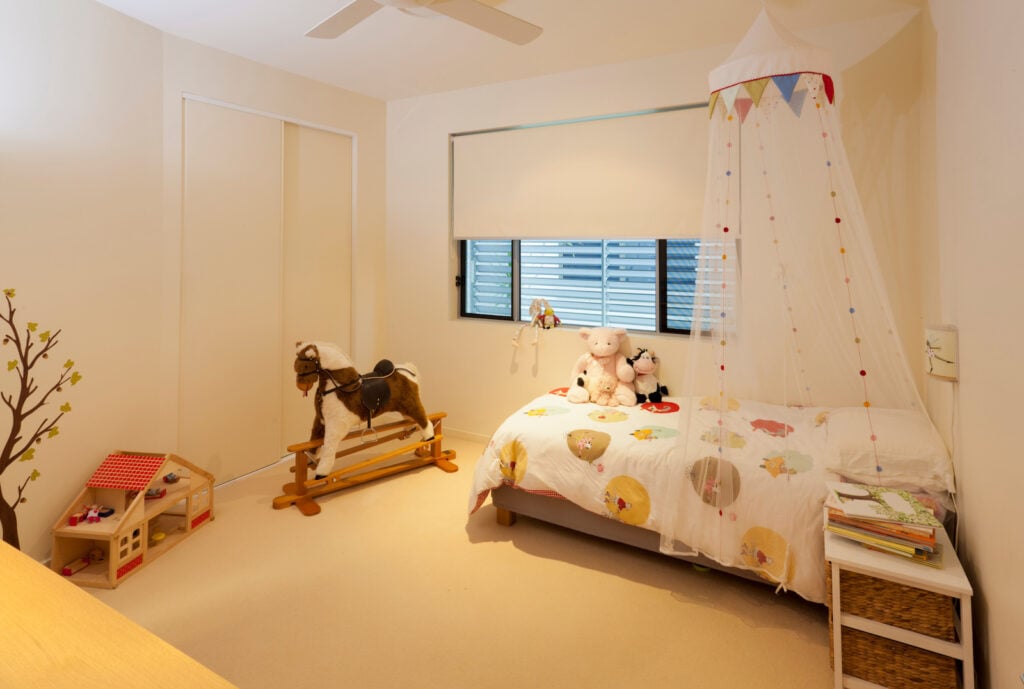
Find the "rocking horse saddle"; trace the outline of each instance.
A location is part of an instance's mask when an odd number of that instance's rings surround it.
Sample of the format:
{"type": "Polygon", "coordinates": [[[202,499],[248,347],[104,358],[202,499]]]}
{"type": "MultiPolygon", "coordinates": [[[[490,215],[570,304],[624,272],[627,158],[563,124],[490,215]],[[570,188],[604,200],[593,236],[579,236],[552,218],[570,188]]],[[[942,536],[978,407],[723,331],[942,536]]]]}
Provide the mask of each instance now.
{"type": "Polygon", "coordinates": [[[387,379],[399,370],[390,360],[384,359],[378,362],[372,372],[361,374],[353,381],[337,385],[333,388],[325,390],[323,394],[352,394],[358,391],[360,396],[360,403],[368,412],[367,424],[369,428],[372,417],[391,400],[391,389],[387,379]]]}
{"type": "Polygon", "coordinates": [[[371,417],[391,399],[391,389],[386,379],[395,373],[396,367],[390,360],[384,359],[377,363],[371,374],[363,374],[359,377],[362,382],[361,393],[361,403],[368,411],[371,417]]]}

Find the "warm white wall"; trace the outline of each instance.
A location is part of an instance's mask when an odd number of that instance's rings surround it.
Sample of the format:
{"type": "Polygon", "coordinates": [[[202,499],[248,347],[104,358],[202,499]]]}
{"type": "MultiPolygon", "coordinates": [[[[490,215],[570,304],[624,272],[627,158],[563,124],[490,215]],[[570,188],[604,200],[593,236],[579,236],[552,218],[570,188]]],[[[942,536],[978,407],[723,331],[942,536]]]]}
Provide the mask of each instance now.
{"type": "MultiPolygon", "coordinates": [[[[352,230],[351,266],[345,253],[338,255],[336,280],[348,280],[353,287],[352,308],[352,357],[370,359],[378,347],[384,291],[384,157],[385,103],[300,77],[164,34],[164,112],[164,278],[169,302],[162,319],[161,366],[167,390],[177,391],[178,376],[181,276],[181,185],[182,93],[297,122],[353,134],[353,155],[356,165],[353,194],[355,213],[352,230]]],[[[284,454],[286,445],[307,439],[313,413],[312,398],[303,398],[295,388],[291,370],[291,344],[300,339],[333,339],[327,334],[337,332],[337,321],[346,313],[322,313],[324,328],[309,332],[288,334],[278,367],[286,388],[284,401],[290,418],[305,412],[302,435],[284,439],[277,454],[284,454]]],[[[205,428],[237,429],[244,426],[242,419],[264,413],[269,402],[245,404],[244,395],[238,398],[242,408],[215,416],[205,428]]],[[[166,397],[167,406],[159,411],[163,423],[177,424],[179,416],[194,429],[197,417],[183,408],[177,393],[166,397]]],[[[249,263],[245,253],[226,253],[220,259],[226,272],[255,270],[259,262],[249,263]]],[[[283,317],[272,299],[264,305],[265,318],[274,323],[283,317]]],[[[232,466],[253,468],[264,465],[279,455],[261,459],[239,460],[232,466]]],[[[232,467],[231,461],[217,459],[207,468],[220,478],[218,461],[232,467]]],[[[206,447],[206,456],[216,457],[223,453],[216,447],[206,447]]],[[[242,308],[237,313],[227,310],[220,318],[237,318],[242,308]]],[[[310,302],[323,304],[329,300],[311,297],[310,302]]],[[[335,282],[320,285],[326,289],[335,282]]]]}
{"type": "MultiPolygon", "coordinates": [[[[0,288],[17,287],[18,322],[38,321],[43,328],[64,329],[53,363],[72,358],[85,378],[48,409],[68,400],[74,409],[61,423],[61,435],[40,445],[36,459],[10,468],[0,479],[6,497],[33,467],[43,473],[27,490],[28,501],[18,509],[23,550],[40,560],[50,552],[50,527],[105,455],[116,448],[176,452],[180,254],[181,91],[356,133],[358,140],[357,216],[355,227],[357,303],[354,350],[369,359],[379,347],[384,281],[384,155],[385,109],[383,102],[296,77],[170,37],[89,0],[7,0],[0,5],[0,243],[0,288]]],[[[4,439],[8,423],[0,421],[4,439]]]]}
{"type": "MultiPolygon", "coordinates": [[[[542,332],[539,350],[525,342],[517,351],[510,345],[517,325],[457,318],[457,294],[452,285],[457,270],[456,247],[448,238],[448,133],[617,112],[707,100],[707,72],[729,54],[728,46],[659,58],[398,101],[388,103],[388,206],[389,318],[388,345],[395,357],[414,360],[423,372],[425,405],[449,412],[448,428],[486,437],[506,415],[542,391],[568,384],[568,372],[584,348],[574,327],[542,332]]],[[[854,138],[848,153],[872,228],[873,240],[881,255],[904,342],[916,344],[920,331],[920,289],[906,290],[902,285],[919,283],[914,245],[918,224],[913,212],[919,141],[915,134],[920,116],[915,102],[920,88],[915,76],[921,34],[913,14],[902,13],[869,22],[818,31],[823,44],[840,46],[842,71],[837,77],[843,130],[854,138]],[[896,64],[867,56],[879,46],[896,64]]],[[[632,343],[653,346],[662,359],[661,379],[671,389],[681,389],[687,338],[635,333],[632,343]]]]}
{"type": "MultiPolygon", "coordinates": [[[[383,333],[382,313],[385,283],[384,256],[384,196],[385,106],[384,102],[293,75],[168,35],[164,35],[164,200],[165,251],[169,254],[180,249],[174,242],[180,225],[181,129],[181,94],[186,93],[278,116],[289,120],[337,130],[355,135],[354,156],[356,160],[353,237],[353,282],[356,286],[353,299],[353,358],[373,357],[383,333]]],[[[173,273],[178,263],[169,260],[170,272],[164,278],[174,287],[181,276],[173,273]]]]}
{"type": "MultiPolygon", "coordinates": [[[[452,283],[458,269],[455,244],[448,240],[448,133],[489,127],[540,122],[706,100],[706,73],[728,50],[721,49],[502,84],[388,103],[388,251],[390,291],[388,304],[389,326],[387,341],[395,358],[415,361],[424,375],[424,405],[449,412],[448,428],[487,437],[503,417],[535,395],[569,383],[569,372],[584,347],[574,327],[542,332],[539,348],[531,345],[532,334],[524,337],[518,351],[511,344],[518,325],[457,318],[457,295],[452,283]]],[[[661,372],[670,388],[682,369],[674,365],[684,345],[683,338],[635,335],[632,343],[652,345],[664,362],[661,372]]]]}
{"type": "MultiPolygon", "coordinates": [[[[49,553],[49,529],[106,453],[119,448],[158,449],[169,443],[157,416],[160,334],[158,315],[161,303],[161,77],[162,47],[159,33],[95,4],[78,0],[4,2],[0,11],[0,169],[1,282],[16,289],[17,322],[39,321],[43,328],[64,329],[51,366],[72,357],[84,378],[43,410],[51,417],[64,399],[72,404],[72,412],[62,419],[60,436],[42,443],[34,460],[10,467],[1,478],[5,496],[11,497],[19,477],[35,467],[43,475],[27,489],[28,502],[17,509],[23,551],[38,558],[49,553]]],[[[7,408],[2,409],[0,433],[7,438],[7,408]]],[[[6,375],[0,385],[10,391],[14,374],[6,375]]],[[[52,377],[41,370],[35,376],[42,385],[52,377]]]]}
{"type": "Polygon", "coordinates": [[[930,7],[936,40],[936,208],[941,302],[929,318],[958,325],[960,340],[960,383],[953,391],[958,444],[956,448],[962,522],[962,556],[976,591],[976,618],[984,685],[996,689],[1018,688],[1024,665],[1021,640],[1024,636],[1024,553],[1021,548],[1024,502],[1020,498],[1024,469],[1018,435],[1021,393],[1024,389],[1024,368],[1020,363],[1020,344],[1024,339],[1024,293],[1019,282],[1024,243],[1024,217],[1021,166],[1024,159],[1024,138],[1019,121],[1024,108],[1024,93],[1017,87],[1024,72],[1024,54],[1019,31],[1024,25],[1024,5],[1017,0],[931,0],[930,7]]]}

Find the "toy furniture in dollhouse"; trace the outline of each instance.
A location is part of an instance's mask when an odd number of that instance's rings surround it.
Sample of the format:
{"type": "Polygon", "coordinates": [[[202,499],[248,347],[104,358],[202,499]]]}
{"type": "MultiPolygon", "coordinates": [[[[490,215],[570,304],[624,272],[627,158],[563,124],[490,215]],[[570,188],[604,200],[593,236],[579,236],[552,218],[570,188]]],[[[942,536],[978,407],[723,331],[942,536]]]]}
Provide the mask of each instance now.
{"type": "Polygon", "coordinates": [[[105,459],[53,528],[52,568],[79,585],[113,589],[130,574],[158,557],[213,518],[213,476],[173,453],[116,452],[105,459]]]}

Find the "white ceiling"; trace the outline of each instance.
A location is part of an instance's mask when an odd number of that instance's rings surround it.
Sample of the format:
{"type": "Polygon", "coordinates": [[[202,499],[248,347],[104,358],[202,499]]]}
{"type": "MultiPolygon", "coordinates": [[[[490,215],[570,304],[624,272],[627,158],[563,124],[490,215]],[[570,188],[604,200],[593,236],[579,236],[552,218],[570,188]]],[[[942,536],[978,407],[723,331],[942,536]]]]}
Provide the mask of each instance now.
{"type": "MultiPolygon", "coordinates": [[[[482,0],[487,4],[544,28],[540,37],[525,46],[515,45],[443,16],[417,10],[415,15],[387,6],[338,38],[329,40],[304,37],[306,32],[350,0],[97,0],[103,4],[172,35],[366,95],[391,100],[681,52],[701,47],[737,43],[762,7],[762,0],[482,0]]],[[[796,33],[809,28],[870,18],[927,5],[927,0],[767,0],[774,15],[796,33]]]]}

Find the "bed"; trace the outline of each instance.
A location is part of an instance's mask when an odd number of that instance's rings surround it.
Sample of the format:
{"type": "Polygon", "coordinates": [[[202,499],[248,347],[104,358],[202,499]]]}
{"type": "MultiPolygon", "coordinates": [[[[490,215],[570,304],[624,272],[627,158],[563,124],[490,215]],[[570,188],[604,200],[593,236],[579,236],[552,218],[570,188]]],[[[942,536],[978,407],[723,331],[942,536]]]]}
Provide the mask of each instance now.
{"type": "Polygon", "coordinates": [[[936,507],[952,484],[951,464],[934,428],[923,414],[893,410],[874,410],[871,432],[864,432],[863,410],[786,407],[757,402],[729,400],[727,405],[713,405],[708,399],[669,398],[629,408],[569,403],[558,388],[523,405],[498,427],[477,463],[469,503],[471,516],[491,498],[501,522],[511,524],[520,513],[598,536],[665,553],[766,582],[818,603],[825,600],[822,513],[826,482],[842,477],[856,481],[871,480],[880,452],[886,457],[886,481],[931,497],[936,507]],[[692,414],[694,421],[681,431],[680,417],[692,414]],[[716,450],[722,444],[728,447],[728,461],[716,465],[724,455],[716,450]],[[863,442],[873,434],[876,442],[863,442]]]}

